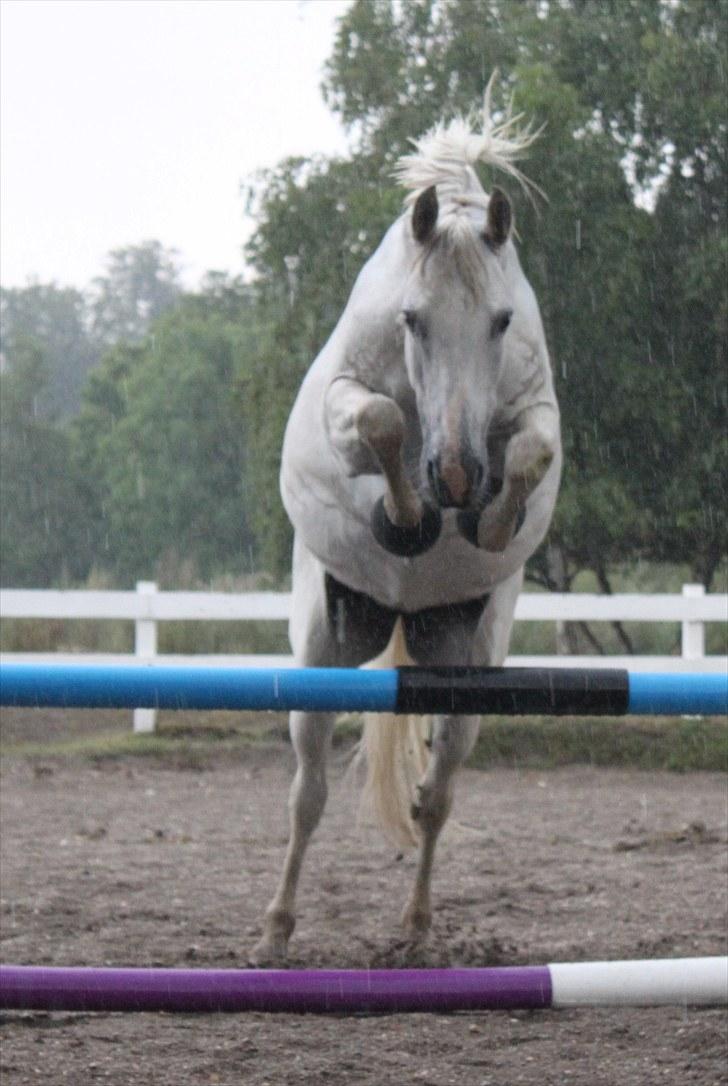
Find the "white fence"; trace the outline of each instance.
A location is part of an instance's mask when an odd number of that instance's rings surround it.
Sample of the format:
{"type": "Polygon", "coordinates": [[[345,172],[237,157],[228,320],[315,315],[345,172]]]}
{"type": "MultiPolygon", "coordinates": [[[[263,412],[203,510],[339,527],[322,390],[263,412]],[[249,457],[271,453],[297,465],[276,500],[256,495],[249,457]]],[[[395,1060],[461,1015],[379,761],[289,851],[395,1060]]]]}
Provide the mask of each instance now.
{"type": "MultiPolygon", "coordinates": [[[[135,654],[3,654],[2,659],[33,662],[44,661],[127,664],[191,664],[215,666],[293,666],[291,656],[237,655],[213,655],[175,656],[158,654],[157,623],[165,621],[287,621],[291,594],[266,592],[236,594],[208,592],[159,592],[154,582],[138,582],[136,591],[0,590],[0,618],[49,619],[126,620],[135,622],[135,654]]],[[[686,584],[680,594],[522,594],[516,606],[516,621],[662,622],[681,623],[681,656],[509,656],[506,666],[555,666],[622,667],[644,671],[691,671],[724,672],[728,667],[728,656],[705,655],[705,622],[728,622],[728,594],[706,594],[702,585],[686,584]]],[[[152,731],[155,724],[155,710],[139,709],[134,712],[134,731],[152,731]]]]}

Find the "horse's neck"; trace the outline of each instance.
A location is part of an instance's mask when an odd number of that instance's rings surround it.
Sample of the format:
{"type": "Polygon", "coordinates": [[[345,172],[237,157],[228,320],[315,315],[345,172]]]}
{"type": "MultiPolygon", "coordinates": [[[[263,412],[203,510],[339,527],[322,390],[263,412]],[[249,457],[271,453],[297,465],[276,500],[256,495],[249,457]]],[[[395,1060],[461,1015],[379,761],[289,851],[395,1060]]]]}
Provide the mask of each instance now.
{"type": "Polygon", "coordinates": [[[499,406],[494,423],[496,427],[508,432],[525,410],[540,404],[556,404],[551,367],[539,306],[533,290],[521,267],[516,248],[510,243],[506,273],[509,277],[514,299],[514,318],[504,344],[505,358],[498,385],[499,406]]]}
{"type": "Polygon", "coordinates": [[[342,366],[373,390],[385,393],[400,401],[412,395],[404,364],[404,333],[397,319],[411,256],[407,251],[403,220],[398,220],[388,231],[380,245],[359,274],[338,328],[342,350],[340,359],[342,366]]]}

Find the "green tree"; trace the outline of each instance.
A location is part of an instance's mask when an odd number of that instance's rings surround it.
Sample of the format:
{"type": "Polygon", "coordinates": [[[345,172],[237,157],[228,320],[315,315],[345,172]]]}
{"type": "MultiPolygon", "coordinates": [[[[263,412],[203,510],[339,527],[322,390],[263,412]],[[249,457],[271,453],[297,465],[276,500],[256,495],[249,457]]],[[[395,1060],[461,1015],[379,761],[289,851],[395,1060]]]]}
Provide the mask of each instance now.
{"type": "Polygon", "coordinates": [[[631,539],[645,557],[689,564],[694,576],[709,587],[724,553],[727,531],[724,481],[728,464],[725,441],[728,286],[726,204],[728,5],[725,0],[681,0],[677,3],[648,3],[643,0],[574,0],[549,7],[558,49],[539,42],[560,78],[574,86],[591,111],[591,125],[612,139],[622,150],[636,197],[653,208],[650,237],[644,239],[641,313],[635,312],[634,328],[641,341],[638,358],[622,375],[619,385],[633,439],[625,445],[621,492],[637,512],[631,539]]]}
{"type": "Polygon", "coordinates": [[[0,583],[10,587],[43,587],[82,575],[88,560],[88,545],[81,491],[72,466],[70,443],[66,434],[44,419],[38,408],[47,380],[47,366],[42,353],[35,342],[15,342],[13,368],[0,375],[0,583]]]}
{"type": "Polygon", "coordinates": [[[74,414],[79,408],[81,390],[89,371],[98,360],[98,352],[87,330],[85,298],[82,293],[72,288],[62,288],[52,284],[33,283],[25,287],[0,290],[0,320],[2,327],[2,358],[5,371],[12,372],[24,365],[25,352],[29,343],[34,343],[44,359],[45,373],[42,386],[36,392],[36,412],[45,420],[53,419],[61,422],[74,414]]]}
{"type": "Polygon", "coordinates": [[[94,280],[89,303],[93,336],[100,345],[107,347],[119,342],[138,343],[145,336],[154,320],[177,303],[182,294],[176,252],[164,249],[159,241],[153,240],[113,251],[108,255],[107,274],[94,280]]]}
{"type": "MultiPolygon", "coordinates": [[[[328,102],[356,134],[366,160],[378,159],[382,172],[406,147],[407,137],[418,134],[440,115],[476,106],[491,69],[501,66],[503,94],[515,91],[517,107],[546,127],[525,168],[548,194],[549,204],[538,213],[521,199],[516,207],[524,264],[542,303],[564,417],[566,466],[562,496],[550,542],[562,552],[558,566],[565,587],[580,568],[592,568],[607,591],[609,566],[641,556],[690,562],[694,573],[708,585],[725,546],[725,505],[720,500],[725,467],[724,416],[725,325],[726,47],[728,8],[723,0],[429,0],[396,5],[386,0],[357,0],[340,21],[324,89],[328,102]],[[635,201],[655,208],[651,215],[640,210],[635,201]]],[[[546,549],[530,571],[551,584],[546,549]]]]}
{"type": "Polygon", "coordinates": [[[90,484],[98,551],[96,563],[111,568],[122,582],[153,575],[162,581],[184,561],[204,578],[222,568],[249,572],[254,563],[248,521],[250,504],[245,484],[245,440],[238,385],[239,358],[245,352],[248,300],[241,288],[222,290],[219,281],[214,284],[218,295],[191,296],[153,324],[151,333],[140,345],[119,344],[108,353],[90,380],[75,430],[76,458],[90,484]]]}
{"type": "Polygon", "coordinates": [[[651,331],[653,356],[660,363],[659,395],[672,406],[658,439],[652,436],[645,450],[645,470],[634,479],[636,500],[650,509],[646,542],[648,556],[690,563],[695,576],[709,587],[726,549],[728,522],[725,486],[728,464],[725,423],[728,412],[728,221],[727,182],[728,6],[724,1],[688,0],[668,10],[663,32],[644,39],[645,66],[641,144],[635,154],[644,155],[643,146],[662,149],[661,185],[656,198],[652,282],[655,303],[651,331]]]}
{"type": "MultiPolygon", "coordinates": [[[[626,549],[623,529],[633,511],[617,477],[626,424],[616,434],[619,373],[633,363],[636,349],[632,327],[641,292],[642,251],[649,228],[649,216],[635,208],[620,163],[623,152],[613,139],[590,126],[590,112],[574,88],[559,79],[548,64],[533,60],[526,33],[537,16],[535,6],[476,2],[439,4],[422,1],[397,7],[388,3],[356,3],[343,18],[327,71],[326,98],[359,134],[360,148],[351,163],[289,163],[267,178],[260,206],[261,226],[250,248],[268,298],[278,293],[280,312],[274,321],[277,364],[267,366],[279,389],[274,422],[265,429],[277,451],[294,391],[342,309],[356,272],[401,208],[402,194],[390,180],[392,166],[411,138],[435,122],[444,100],[451,112],[465,112],[478,105],[493,65],[511,66],[502,93],[517,87],[517,107],[547,126],[549,136],[536,146],[526,169],[549,194],[549,207],[536,209],[520,192],[514,192],[524,263],[542,301],[562,391],[569,458],[560,539],[568,537],[570,546],[561,565],[570,580],[576,569],[597,561],[602,572],[626,549]],[[290,297],[291,259],[293,253],[297,274],[295,296],[290,297]],[[587,516],[578,517],[578,507],[588,500],[587,516]],[[606,277],[612,289],[601,289],[606,277]]],[[[261,458],[261,488],[271,493],[273,457],[261,458]]],[[[268,395],[258,414],[269,422],[268,395]]],[[[553,579],[544,566],[533,570],[545,580],[553,579]]],[[[484,170],[483,180],[488,188],[493,180],[484,170]]]]}
{"type": "Polygon", "coordinates": [[[90,542],[91,564],[98,569],[109,571],[114,569],[118,550],[124,547],[125,527],[112,513],[108,474],[114,454],[112,442],[117,428],[129,411],[129,386],[131,375],[142,363],[143,347],[121,343],[110,348],[89,376],[83,391],[81,408],[70,429],[74,469],[83,489],[83,504],[87,517],[87,530],[90,542]]]}
{"type": "Polygon", "coordinates": [[[532,150],[527,169],[549,195],[546,208],[522,200],[518,220],[523,264],[541,302],[561,408],[565,464],[562,489],[548,545],[532,561],[529,574],[552,588],[567,590],[579,569],[591,569],[608,592],[610,567],[634,554],[639,540],[640,517],[627,484],[633,472],[631,461],[644,416],[654,415],[653,391],[637,379],[648,344],[644,298],[647,270],[646,257],[654,231],[649,215],[635,206],[620,164],[621,151],[611,138],[589,124],[590,116],[573,87],[560,81],[551,67],[538,63],[516,69],[517,106],[545,126],[546,136],[532,150]],[[554,564],[554,549],[561,551],[554,564]]]}

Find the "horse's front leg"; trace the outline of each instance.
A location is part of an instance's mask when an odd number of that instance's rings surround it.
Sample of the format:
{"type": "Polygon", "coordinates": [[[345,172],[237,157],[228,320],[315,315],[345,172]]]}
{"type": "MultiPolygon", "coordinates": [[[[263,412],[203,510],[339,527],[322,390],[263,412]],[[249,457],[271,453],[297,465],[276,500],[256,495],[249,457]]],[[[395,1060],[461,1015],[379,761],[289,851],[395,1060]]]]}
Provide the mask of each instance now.
{"type": "Polygon", "coordinates": [[[325,416],[330,440],[346,466],[347,474],[354,475],[380,470],[386,481],[385,493],[372,512],[372,529],[377,540],[388,551],[403,556],[411,556],[422,552],[434,544],[441,529],[441,516],[435,508],[423,502],[407,476],[403,456],[405,421],[400,407],[390,397],[373,392],[354,378],[341,377],[332,382],[326,395],[325,416]]]}
{"type": "Polygon", "coordinates": [[[327,799],[326,760],[334,723],[334,714],[291,712],[290,733],[297,760],[297,769],[289,795],[290,835],[281,878],[275,894],[266,911],[263,936],[252,952],[251,962],[259,966],[282,964],[286,958],[288,941],[295,927],[295,901],[298,882],[305,853],[311,837],[320,820],[327,799]]]}
{"type": "Polygon", "coordinates": [[[502,552],[512,540],[523,519],[527,499],[544,478],[558,451],[558,421],[553,410],[546,406],[527,412],[522,421],[522,426],[511,438],[505,449],[503,486],[500,492],[482,513],[477,524],[477,545],[487,551],[502,552]]]}
{"type": "Polygon", "coordinates": [[[411,939],[420,941],[430,929],[432,915],[431,898],[431,885],[435,848],[440,833],[449,815],[452,803],[455,772],[464,762],[472,750],[478,735],[479,719],[474,716],[437,716],[434,721],[431,754],[425,774],[417,789],[412,814],[420,829],[421,839],[415,882],[403,914],[403,923],[411,939]]]}

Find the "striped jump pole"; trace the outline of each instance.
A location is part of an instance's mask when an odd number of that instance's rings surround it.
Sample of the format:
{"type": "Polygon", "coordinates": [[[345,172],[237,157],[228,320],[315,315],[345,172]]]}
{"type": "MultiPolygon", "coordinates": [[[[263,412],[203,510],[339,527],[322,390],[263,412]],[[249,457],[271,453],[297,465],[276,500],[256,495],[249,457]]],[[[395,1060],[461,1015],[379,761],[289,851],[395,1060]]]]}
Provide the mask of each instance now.
{"type": "Polygon", "coordinates": [[[298,668],[269,669],[187,666],[100,665],[4,663],[0,665],[0,704],[10,706],[49,707],[255,710],[374,711],[401,713],[457,713],[515,715],[587,715],[662,714],[719,715],[728,712],[728,675],[632,673],[619,669],[433,667],[405,667],[396,669],[298,668]]]}
{"type": "Polygon", "coordinates": [[[16,966],[0,966],[0,1009],[103,1012],[270,1012],[334,1014],[440,1012],[554,1008],[586,1006],[721,1005],[728,1003],[728,957],[550,964],[546,966],[452,969],[338,970],[222,970],[79,968],[16,966]]]}

